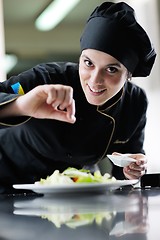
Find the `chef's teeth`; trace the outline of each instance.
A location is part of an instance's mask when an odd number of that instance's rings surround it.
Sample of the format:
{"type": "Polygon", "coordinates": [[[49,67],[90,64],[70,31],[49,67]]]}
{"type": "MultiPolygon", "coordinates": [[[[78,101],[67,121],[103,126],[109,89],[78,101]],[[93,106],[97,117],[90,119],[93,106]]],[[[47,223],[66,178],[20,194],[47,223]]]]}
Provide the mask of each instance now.
{"type": "Polygon", "coordinates": [[[96,93],[104,91],[102,90],[96,90],[91,88],[92,91],[96,93]]]}

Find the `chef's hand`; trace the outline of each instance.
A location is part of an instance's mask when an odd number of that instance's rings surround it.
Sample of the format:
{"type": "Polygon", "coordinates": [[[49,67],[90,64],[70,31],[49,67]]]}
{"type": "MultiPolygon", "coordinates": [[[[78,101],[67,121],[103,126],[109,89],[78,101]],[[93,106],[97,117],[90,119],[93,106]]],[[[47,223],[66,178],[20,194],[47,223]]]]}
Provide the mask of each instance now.
{"type": "Polygon", "coordinates": [[[36,118],[41,118],[54,119],[71,123],[73,123],[76,121],[75,114],[75,102],[73,98],[73,90],[70,86],[58,85],[51,85],[53,84],[47,85],[48,84],[44,85],[41,85],[36,87],[27,93],[19,97],[14,101],[15,115],[18,114],[16,115],[30,116],[36,118]]]}
{"type": "MultiPolygon", "coordinates": [[[[138,179],[145,174],[145,173],[147,169],[147,159],[145,155],[140,153],[138,154],[130,154],[127,156],[136,160],[136,162],[130,163],[130,165],[128,166],[123,168],[123,172],[126,178],[130,180],[134,179],[138,179]]],[[[121,155],[118,153],[113,153],[116,155],[121,155]]]]}

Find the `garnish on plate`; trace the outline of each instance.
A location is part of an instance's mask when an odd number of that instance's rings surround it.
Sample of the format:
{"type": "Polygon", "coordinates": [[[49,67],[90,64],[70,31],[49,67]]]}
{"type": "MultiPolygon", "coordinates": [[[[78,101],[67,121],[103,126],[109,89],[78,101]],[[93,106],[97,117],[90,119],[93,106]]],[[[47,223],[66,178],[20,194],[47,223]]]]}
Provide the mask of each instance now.
{"type": "Polygon", "coordinates": [[[39,182],[36,183],[48,185],[63,184],[88,183],[106,183],[112,181],[112,182],[117,180],[109,174],[107,173],[103,175],[99,172],[101,171],[96,171],[92,174],[89,170],[82,169],[78,169],[69,167],[61,173],[60,174],[59,170],[55,170],[52,175],[46,177],[48,178],[45,179],[41,178],[39,182]]]}

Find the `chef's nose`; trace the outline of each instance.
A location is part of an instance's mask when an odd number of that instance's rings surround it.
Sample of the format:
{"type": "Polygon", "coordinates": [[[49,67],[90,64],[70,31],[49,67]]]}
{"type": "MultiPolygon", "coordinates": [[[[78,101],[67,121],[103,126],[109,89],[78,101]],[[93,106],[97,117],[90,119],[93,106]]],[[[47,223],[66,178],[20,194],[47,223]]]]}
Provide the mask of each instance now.
{"type": "Polygon", "coordinates": [[[99,85],[97,84],[102,84],[104,80],[103,81],[103,77],[102,74],[100,70],[95,69],[92,73],[91,75],[91,79],[90,79],[92,83],[96,84],[99,85]]]}

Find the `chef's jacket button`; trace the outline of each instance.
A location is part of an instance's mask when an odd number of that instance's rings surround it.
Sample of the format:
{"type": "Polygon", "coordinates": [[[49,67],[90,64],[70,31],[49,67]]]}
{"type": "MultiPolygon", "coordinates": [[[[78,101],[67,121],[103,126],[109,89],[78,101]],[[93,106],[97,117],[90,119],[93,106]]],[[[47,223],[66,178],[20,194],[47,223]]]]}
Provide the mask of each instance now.
{"type": "Polygon", "coordinates": [[[71,159],[72,158],[72,154],[71,153],[67,153],[67,157],[71,159]]]}

